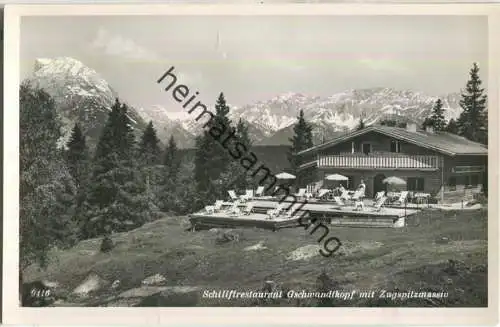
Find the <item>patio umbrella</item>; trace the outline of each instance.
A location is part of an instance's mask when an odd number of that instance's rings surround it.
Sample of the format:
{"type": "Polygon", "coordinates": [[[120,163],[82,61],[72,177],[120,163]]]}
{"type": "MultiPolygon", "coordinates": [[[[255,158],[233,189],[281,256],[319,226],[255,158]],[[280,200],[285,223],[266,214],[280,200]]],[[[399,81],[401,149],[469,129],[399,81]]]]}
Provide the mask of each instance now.
{"type": "Polygon", "coordinates": [[[338,174],[333,174],[325,177],[326,180],[335,181],[344,181],[348,180],[348,177],[338,174]]]}
{"type": "Polygon", "coordinates": [[[278,179],[283,180],[287,180],[294,179],[297,177],[293,175],[285,172],[283,172],[281,173],[276,175],[275,177],[278,179]]]}
{"type": "Polygon", "coordinates": [[[405,185],[407,184],[406,181],[398,177],[392,176],[390,177],[385,178],[382,182],[386,184],[393,185],[405,185]]]}

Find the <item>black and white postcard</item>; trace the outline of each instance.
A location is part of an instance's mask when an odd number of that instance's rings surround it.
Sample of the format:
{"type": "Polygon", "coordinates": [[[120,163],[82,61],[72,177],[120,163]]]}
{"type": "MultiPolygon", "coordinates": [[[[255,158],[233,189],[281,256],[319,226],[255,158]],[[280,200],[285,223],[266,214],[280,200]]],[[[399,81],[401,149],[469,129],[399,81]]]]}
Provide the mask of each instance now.
{"type": "Polygon", "coordinates": [[[100,5],[7,6],[5,10],[4,197],[4,320],[10,324],[167,324],[186,323],[239,324],[281,322],[285,324],[407,323],[486,324],[495,322],[498,287],[498,192],[497,139],[499,72],[498,6],[492,5],[355,5],[294,4],[286,5],[211,5],[100,5]]]}

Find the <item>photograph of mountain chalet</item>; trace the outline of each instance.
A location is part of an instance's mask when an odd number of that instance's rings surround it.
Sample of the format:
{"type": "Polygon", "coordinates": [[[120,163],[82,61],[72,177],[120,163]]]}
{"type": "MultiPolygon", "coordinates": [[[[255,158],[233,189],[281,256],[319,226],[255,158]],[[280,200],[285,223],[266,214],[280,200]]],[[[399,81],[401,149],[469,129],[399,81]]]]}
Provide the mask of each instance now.
{"type": "Polygon", "coordinates": [[[19,295],[22,306],[59,307],[243,306],[336,307],[486,307],[488,298],[488,20],[480,16],[250,16],[29,16],[21,18],[20,57],[20,232],[19,295]],[[219,290],[241,292],[230,298],[219,290]]]}

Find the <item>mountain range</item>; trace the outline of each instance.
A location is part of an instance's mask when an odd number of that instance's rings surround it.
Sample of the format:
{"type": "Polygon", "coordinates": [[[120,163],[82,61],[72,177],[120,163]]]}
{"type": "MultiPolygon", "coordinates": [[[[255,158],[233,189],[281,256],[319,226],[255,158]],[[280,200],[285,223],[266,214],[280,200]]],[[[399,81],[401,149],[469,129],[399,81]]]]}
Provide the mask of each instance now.
{"type": "MultiPolygon", "coordinates": [[[[317,143],[356,127],[362,118],[367,126],[387,117],[403,120],[411,120],[419,123],[430,114],[434,103],[439,97],[443,102],[446,119],[457,118],[462,110],[459,105],[460,93],[454,93],[437,96],[432,96],[414,91],[380,87],[377,88],[349,90],[327,96],[316,96],[290,92],[278,95],[268,100],[242,106],[230,106],[230,117],[235,124],[240,118],[248,124],[251,137],[255,145],[287,145],[293,133],[293,125],[296,121],[300,109],[304,110],[305,117],[313,126],[314,143],[317,143]]],[[[33,74],[28,79],[33,85],[45,89],[55,100],[58,112],[64,127],[61,143],[65,143],[75,122],[79,122],[91,145],[95,145],[111,106],[118,96],[121,102],[126,102],[126,95],[120,95],[95,71],[76,59],[65,57],[48,59],[36,59],[33,74]]],[[[152,121],[163,144],[172,134],[181,148],[193,148],[195,136],[202,131],[201,126],[186,112],[172,112],[159,105],[146,108],[129,104],[129,117],[138,135],[148,121],[152,121]]]]}

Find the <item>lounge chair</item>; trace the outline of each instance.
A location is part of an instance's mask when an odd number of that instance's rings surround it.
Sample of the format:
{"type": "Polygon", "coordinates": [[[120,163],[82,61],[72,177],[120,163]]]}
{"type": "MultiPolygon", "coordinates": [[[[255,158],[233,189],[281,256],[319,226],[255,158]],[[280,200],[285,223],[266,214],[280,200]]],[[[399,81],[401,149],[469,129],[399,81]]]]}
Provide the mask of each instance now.
{"type": "Polygon", "coordinates": [[[283,210],[284,205],[283,203],[279,203],[277,207],[273,209],[268,210],[267,213],[268,218],[271,219],[280,215],[283,210]]]}
{"type": "Polygon", "coordinates": [[[377,192],[375,197],[375,201],[377,201],[386,194],[385,193],[384,191],[379,191],[381,192],[377,192]]]}
{"type": "Polygon", "coordinates": [[[253,199],[254,195],[254,191],[253,190],[249,190],[247,189],[245,194],[240,196],[240,199],[243,201],[247,201],[253,199]]]}
{"type": "Polygon", "coordinates": [[[223,205],[223,201],[221,200],[217,200],[213,206],[207,206],[205,207],[205,211],[210,214],[214,214],[214,213],[219,211],[221,210],[223,205]]]}
{"type": "Polygon", "coordinates": [[[320,189],[317,194],[316,197],[318,199],[320,199],[325,195],[331,191],[328,189],[320,189]]]}
{"type": "Polygon", "coordinates": [[[387,198],[386,196],[382,196],[373,204],[373,208],[372,211],[380,211],[387,200],[387,198]]]}
{"type": "Polygon", "coordinates": [[[243,214],[248,215],[252,212],[254,205],[254,204],[255,203],[251,202],[246,205],[246,206],[243,210],[243,214]]]}
{"type": "Polygon", "coordinates": [[[208,214],[214,214],[215,212],[215,207],[211,205],[207,206],[205,206],[205,212],[208,214]]]}
{"type": "Polygon", "coordinates": [[[263,187],[265,186],[259,186],[256,191],[255,193],[255,197],[261,197],[263,194],[265,188],[263,187]]]}
{"type": "Polygon", "coordinates": [[[402,191],[398,199],[392,202],[395,203],[399,203],[401,206],[406,203],[409,192],[407,191],[402,191]]]}
{"type": "Polygon", "coordinates": [[[305,196],[306,192],[306,188],[300,188],[298,192],[295,194],[293,195],[299,198],[301,198],[305,196]]]}
{"type": "Polygon", "coordinates": [[[237,196],[235,191],[233,190],[228,190],[228,193],[232,201],[236,201],[239,200],[239,197],[237,196]]]}
{"type": "Polygon", "coordinates": [[[343,200],[351,200],[351,196],[349,194],[347,190],[343,190],[341,196],[339,197],[343,200]]]}
{"type": "Polygon", "coordinates": [[[230,215],[236,215],[241,214],[241,210],[239,208],[240,201],[238,200],[237,200],[233,202],[231,207],[227,210],[227,213],[230,215]]]}

